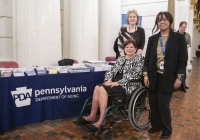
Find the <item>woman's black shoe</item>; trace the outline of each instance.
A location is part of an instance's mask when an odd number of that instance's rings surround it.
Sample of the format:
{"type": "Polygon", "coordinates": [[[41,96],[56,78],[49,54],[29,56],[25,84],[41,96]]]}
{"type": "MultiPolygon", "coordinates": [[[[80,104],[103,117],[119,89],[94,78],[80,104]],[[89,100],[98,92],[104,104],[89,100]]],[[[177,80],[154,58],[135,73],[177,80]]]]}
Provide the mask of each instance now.
{"type": "Polygon", "coordinates": [[[83,117],[79,117],[76,121],[73,122],[77,125],[85,125],[89,123],[90,123],[90,121],[86,121],[83,117]]]}
{"type": "Polygon", "coordinates": [[[96,132],[99,128],[96,127],[92,124],[88,124],[87,126],[91,132],[96,132]]]}
{"type": "Polygon", "coordinates": [[[150,128],[148,131],[148,133],[155,133],[160,131],[161,130],[157,129],[150,128]]]}
{"type": "Polygon", "coordinates": [[[168,139],[170,135],[166,135],[162,134],[161,137],[161,139],[168,139]]]}

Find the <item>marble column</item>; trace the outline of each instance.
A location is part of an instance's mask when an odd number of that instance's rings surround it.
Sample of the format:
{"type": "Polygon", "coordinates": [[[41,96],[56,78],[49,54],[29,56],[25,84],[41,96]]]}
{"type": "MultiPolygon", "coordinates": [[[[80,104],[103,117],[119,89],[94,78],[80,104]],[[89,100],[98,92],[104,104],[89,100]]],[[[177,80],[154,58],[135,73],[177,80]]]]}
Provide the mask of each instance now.
{"type": "Polygon", "coordinates": [[[60,0],[12,0],[13,6],[13,21],[14,25],[13,30],[14,34],[13,35],[13,43],[15,55],[17,61],[21,67],[25,67],[34,65],[45,66],[53,65],[57,65],[58,60],[60,60],[62,56],[61,51],[61,33],[60,10],[60,0]]]}
{"type": "Polygon", "coordinates": [[[98,59],[98,9],[98,0],[83,0],[85,1],[79,0],[71,0],[70,3],[70,10],[69,21],[70,23],[68,24],[69,28],[69,34],[70,32],[69,39],[69,43],[70,49],[67,50],[71,53],[69,53],[69,57],[73,59],[77,59],[80,63],[84,60],[93,60],[98,59]]]}
{"type": "Polygon", "coordinates": [[[104,60],[106,56],[114,56],[116,55],[113,49],[114,42],[116,38],[118,35],[121,25],[121,1],[119,0],[101,0],[99,3],[99,18],[100,16],[99,26],[100,32],[99,30],[100,35],[99,40],[99,49],[100,59],[103,60],[104,60]]]}
{"type": "Polygon", "coordinates": [[[12,12],[12,0],[0,0],[0,61],[6,61],[13,60],[13,43],[12,45],[13,38],[12,21],[13,23],[12,12]]]}
{"type": "MultiPolygon", "coordinates": [[[[61,0],[63,1],[62,5],[63,3],[63,9],[62,22],[63,20],[62,27],[63,27],[62,30],[62,55],[63,58],[70,58],[70,12],[71,14],[70,9],[70,1],[72,0],[61,0]]],[[[75,59],[77,59],[76,57],[75,59]]]]}
{"type": "MultiPolygon", "coordinates": [[[[175,1],[173,0],[168,0],[168,10],[172,15],[174,18],[175,14],[175,1]]],[[[173,21],[172,27],[174,28],[174,23],[173,21]]]]}
{"type": "Polygon", "coordinates": [[[189,7],[191,8],[188,8],[188,20],[187,23],[188,23],[187,26],[188,33],[190,34],[191,38],[191,46],[193,47],[188,48],[188,64],[191,64],[191,62],[195,56],[194,54],[195,54],[194,48],[196,48],[192,45],[194,44],[193,41],[194,38],[193,33],[194,32],[193,29],[193,23],[194,25],[193,20],[193,11],[191,7],[189,5],[189,4],[188,2],[188,7],[189,7]]]}

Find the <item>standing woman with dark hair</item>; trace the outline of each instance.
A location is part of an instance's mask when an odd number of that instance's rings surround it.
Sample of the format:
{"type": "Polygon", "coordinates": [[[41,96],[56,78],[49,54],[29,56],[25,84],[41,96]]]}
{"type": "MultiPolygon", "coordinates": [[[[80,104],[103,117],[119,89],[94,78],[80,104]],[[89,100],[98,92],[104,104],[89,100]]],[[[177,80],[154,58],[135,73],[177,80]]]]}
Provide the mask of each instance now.
{"type": "Polygon", "coordinates": [[[124,52],[123,47],[124,42],[129,39],[133,39],[136,40],[136,48],[138,49],[137,52],[138,55],[143,53],[142,52],[142,51],[144,47],[145,41],[145,33],[143,28],[137,26],[139,22],[139,16],[136,10],[132,9],[133,10],[129,10],[127,13],[126,21],[128,25],[126,26],[122,26],[119,33],[118,40],[118,49],[120,53],[120,56],[124,56],[124,52]]]}
{"type": "Polygon", "coordinates": [[[164,139],[168,138],[172,134],[171,118],[170,101],[174,90],[180,87],[182,79],[186,73],[187,59],[188,59],[187,52],[187,46],[185,38],[182,34],[173,31],[171,27],[172,23],[173,23],[173,19],[172,15],[168,12],[159,12],[156,18],[154,27],[152,31],[154,33],[158,31],[158,33],[149,37],[147,48],[143,70],[144,82],[145,86],[149,87],[149,100],[151,112],[151,128],[147,131],[150,133],[154,133],[162,130],[161,138],[164,139]]]}

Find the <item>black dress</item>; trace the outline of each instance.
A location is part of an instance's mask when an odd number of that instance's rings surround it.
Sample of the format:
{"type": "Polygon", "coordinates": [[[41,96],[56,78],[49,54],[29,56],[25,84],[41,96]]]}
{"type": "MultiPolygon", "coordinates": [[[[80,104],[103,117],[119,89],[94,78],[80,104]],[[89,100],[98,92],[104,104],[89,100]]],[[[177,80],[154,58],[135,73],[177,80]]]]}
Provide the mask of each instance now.
{"type": "MultiPolygon", "coordinates": [[[[99,86],[103,86],[106,91],[108,94],[108,95],[112,94],[116,94],[116,93],[120,95],[118,96],[122,96],[126,95],[126,90],[119,85],[120,86],[113,86],[113,87],[106,85],[103,83],[98,85],[99,86]]],[[[122,70],[119,70],[115,77],[112,79],[112,82],[116,82],[122,79],[123,77],[123,67],[126,62],[127,61],[125,61],[121,69],[122,70]]]]}

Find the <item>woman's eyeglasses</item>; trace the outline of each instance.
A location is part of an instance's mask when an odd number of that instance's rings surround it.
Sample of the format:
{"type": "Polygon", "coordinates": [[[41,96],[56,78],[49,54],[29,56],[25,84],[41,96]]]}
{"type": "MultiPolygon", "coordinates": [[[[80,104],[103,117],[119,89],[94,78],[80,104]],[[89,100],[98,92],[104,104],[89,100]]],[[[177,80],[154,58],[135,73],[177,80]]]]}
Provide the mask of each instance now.
{"type": "Polygon", "coordinates": [[[162,19],[158,19],[157,22],[161,22],[161,21],[165,22],[169,20],[165,18],[162,19]]]}

